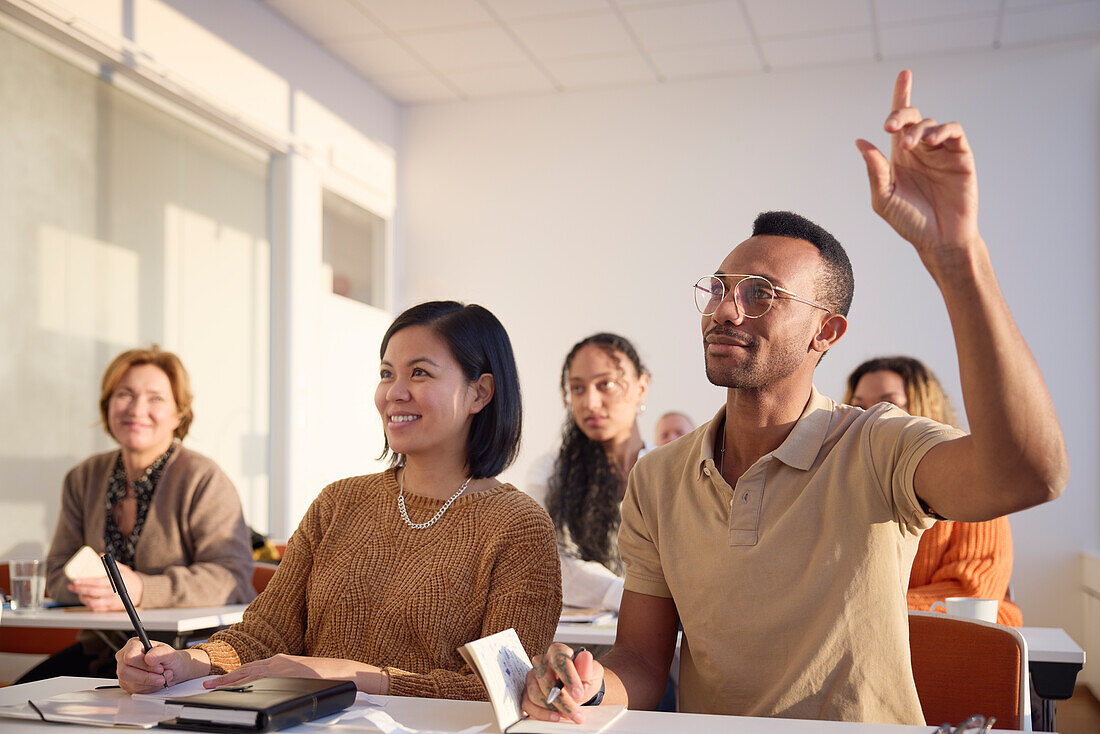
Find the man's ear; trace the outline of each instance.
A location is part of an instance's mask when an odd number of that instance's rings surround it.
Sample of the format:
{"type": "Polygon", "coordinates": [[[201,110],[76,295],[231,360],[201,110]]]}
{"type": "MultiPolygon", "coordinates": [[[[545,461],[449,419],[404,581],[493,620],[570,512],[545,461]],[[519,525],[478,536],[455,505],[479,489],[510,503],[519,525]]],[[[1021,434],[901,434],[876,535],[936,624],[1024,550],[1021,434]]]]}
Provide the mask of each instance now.
{"type": "Polygon", "coordinates": [[[832,348],[843,336],[846,332],[848,324],[846,318],[839,314],[830,314],[822,323],[811,344],[813,350],[823,353],[832,348]]]}
{"type": "Polygon", "coordinates": [[[484,373],[480,377],[471,384],[475,391],[475,397],[470,409],[470,414],[476,414],[485,408],[491,401],[495,392],[494,379],[493,375],[489,373],[484,373]]]}

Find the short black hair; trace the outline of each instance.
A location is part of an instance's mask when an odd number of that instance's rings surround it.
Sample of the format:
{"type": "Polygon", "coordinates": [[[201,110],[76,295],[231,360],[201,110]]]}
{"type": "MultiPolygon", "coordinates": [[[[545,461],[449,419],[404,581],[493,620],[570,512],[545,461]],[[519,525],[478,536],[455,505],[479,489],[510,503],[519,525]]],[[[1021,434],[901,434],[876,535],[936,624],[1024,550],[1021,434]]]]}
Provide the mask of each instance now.
{"type": "Polygon", "coordinates": [[[760,213],[754,221],[752,236],[767,235],[788,237],[807,241],[818,249],[825,264],[824,272],[816,281],[816,298],[836,313],[847,316],[854,296],[854,275],[848,255],[837,239],[825,229],[808,219],[790,211],[771,211],[760,213]]]}
{"type": "MultiPolygon", "coordinates": [[[[398,332],[411,326],[424,326],[430,328],[446,342],[452,355],[460,365],[467,380],[474,381],[484,374],[493,375],[494,394],[489,403],[473,417],[466,448],[467,464],[471,476],[476,479],[495,476],[512,464],[518,455],[522,426],[522,406],[518,373],[510,340],[502,324],[490,311],[478,305],[467,305],[454,301],[431,301],[414,306],[401,313],[392,323],[382,339],[379,355],[383,360],[389,340],[398,332]]],[[[400,464],[399,456],[390,452],[387,438],[381,457],[384,461],[389,455],[391,467],[400,464]]]]}

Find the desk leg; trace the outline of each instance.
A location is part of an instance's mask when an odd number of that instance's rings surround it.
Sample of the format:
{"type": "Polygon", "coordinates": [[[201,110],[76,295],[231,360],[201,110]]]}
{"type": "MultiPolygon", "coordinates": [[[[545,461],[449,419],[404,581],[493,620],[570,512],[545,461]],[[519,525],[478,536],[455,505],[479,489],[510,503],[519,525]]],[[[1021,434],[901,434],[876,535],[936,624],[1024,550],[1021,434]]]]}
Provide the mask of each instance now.
{"type": "Polygon", "coordinates": [[[1056,701],[1051,699],[1042,699],[1041,704],[1041,718],[1036,727],[1038,731],[1052,732],[1056,732],[1056,701]]]}

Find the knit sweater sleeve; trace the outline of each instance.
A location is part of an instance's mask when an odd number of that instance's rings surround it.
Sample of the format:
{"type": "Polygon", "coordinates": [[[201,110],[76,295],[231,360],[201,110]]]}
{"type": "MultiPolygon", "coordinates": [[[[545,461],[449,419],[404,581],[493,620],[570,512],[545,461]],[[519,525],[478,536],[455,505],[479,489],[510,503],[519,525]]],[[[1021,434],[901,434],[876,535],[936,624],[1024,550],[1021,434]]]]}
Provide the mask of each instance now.
{"type": "Polygon", "coordinates": [[[923,538],[914,561],[907,601],[909,609],[929,610],[933,602],[956,596],[1004,600],[1012,571],[1012,547],[1010,526],[1007,518],[1002,517],[991,521],[974,523],[956,522],[946,524],[940,523],[923,538]]]}
{"type": "MultiPolygon", "coordinates": [[[[506,519],[503,513],[499,519],[504,528],[496,544],[497,553],[487,594],[481,633],[482,637],[513,627],[529,656],[543,653],[552,641],[561,610],[561,578],[553,525],[545,512],[532,503],[521,513],[506,519]]],[[[395,668],[383,668],[390,676],[390,694],[395,695],[473,700],[485,700],[486,694],[478,676],[467,664],[458,671],[435,670],[419,674],[395,668]]]]}
{"type": "Polygon", "coordinates": [[[195,646],[207,652],[211,661],[211,674],[223,674],[252,661],[265,659],[277,654],[303,655],[307,615],[307,599],[309,579],[322,530],[331,512],[328,492],[324,490],[311,505],[287,545],[286,551],[276,572],[263,592],[256,597],[244,612],[242,621],[213,635],[208,642],[195,646]]]}

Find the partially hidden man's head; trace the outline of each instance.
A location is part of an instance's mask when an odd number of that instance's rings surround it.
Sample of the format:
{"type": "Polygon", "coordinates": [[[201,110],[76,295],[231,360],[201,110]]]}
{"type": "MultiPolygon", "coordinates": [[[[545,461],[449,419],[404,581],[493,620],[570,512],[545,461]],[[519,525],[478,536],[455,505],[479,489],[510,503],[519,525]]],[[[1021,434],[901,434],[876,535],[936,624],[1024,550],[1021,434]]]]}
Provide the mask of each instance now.
{"type": "Polygon", "coordinates": [[[761,213],[754,222],[752,236],[731,251],[717,270],[725,290],[724,299],[714,298],[704,312],[702,327],[708,379],[718,386],[741,389],[760,389],[788,379],[809,379],[821,356],[844,335],[854,290],[854,278],[849,258],[840,243],[826,230],[800,215],[782,210],[761,213]],[[769,307],[754,315],[746,312],[741,298],[750,299],[758,292],[770,293],[769,307]],[[763,289],[740,290],[736,299],[732,294],[744,276],[759,276],[750,283],[765,283],[763,289]]]}

